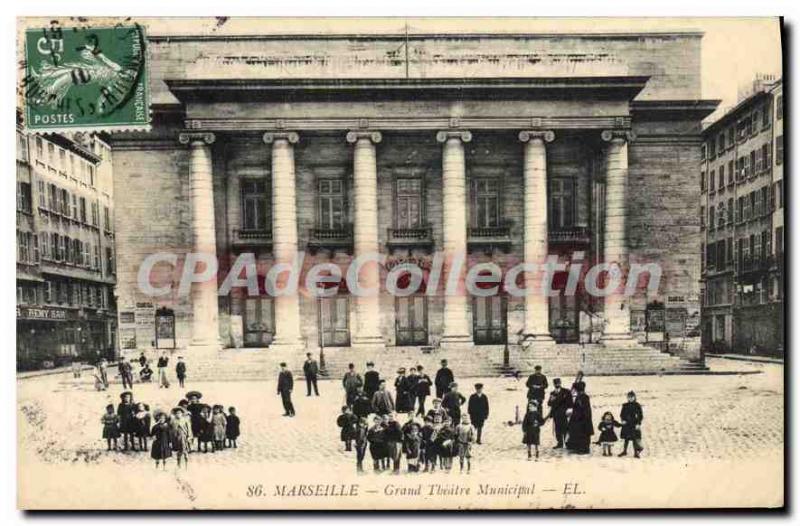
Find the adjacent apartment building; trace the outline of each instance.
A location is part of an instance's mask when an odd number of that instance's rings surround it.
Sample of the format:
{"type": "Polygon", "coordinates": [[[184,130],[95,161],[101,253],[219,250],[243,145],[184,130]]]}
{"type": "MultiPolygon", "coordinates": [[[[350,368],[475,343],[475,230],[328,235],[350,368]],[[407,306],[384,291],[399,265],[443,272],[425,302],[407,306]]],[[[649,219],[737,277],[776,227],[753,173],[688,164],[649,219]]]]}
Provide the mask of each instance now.
{"type": "Polygon", "coordinates": [[[27,135],[17,122],[16,199],[17,370],[47,368],[62,365],[76,359],[90,361],[100,357],[113,358],[116,341],[115,273],[113,189],[110,146],[98,136],[69,138],[60,134],[27,135]]]}
{"type": "Polygon", "coordinates": [[[703,299],[702,312],[702,338],[704,348],[710,351],[730,351],[777,355],[783,355],[784,284],[783,273],[784,200],[783,181],[783,107],[782,81],[769,77],[759,77],[749,95],[704,130],[700,169],[701,201],[700,211],[704,240],[702,266],[703,299]]]}

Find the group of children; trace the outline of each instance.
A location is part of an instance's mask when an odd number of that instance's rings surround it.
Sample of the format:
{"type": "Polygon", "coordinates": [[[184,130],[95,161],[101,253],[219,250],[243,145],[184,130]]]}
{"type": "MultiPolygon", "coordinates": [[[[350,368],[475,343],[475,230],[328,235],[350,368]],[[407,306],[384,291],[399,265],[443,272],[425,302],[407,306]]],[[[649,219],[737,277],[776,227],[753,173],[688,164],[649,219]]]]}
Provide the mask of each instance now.
{"type": "Polygon", "coordinates": [[[337,420],[346,451],[351,451],[353,442],[355,446],[358,473],[364,472],[363,463],[368,449],[373,461],[373,468],[376,473],[390,470],[395,474],[400,472],[401,460],[405,455],[408,473],[425,472],[434,473],[437,468],[448,471],[452,470],[454,457],[458,457],[461,472],[471,470],[471,449],[476,437],[476,430],[471,423],[469,414],[452,417],[437,398],[421,422],[417,418],[413,409],[407,412],[408,420],[401,425],[394,412],[375,415],[369,427],[367,415],[356,415],[351,407],[344,406],[337,420]]]}
{"type": "Polygon", "coordinates": [[[240,420],[234,407],[229,407],[227,415],[222,405],[216,404],[212,406],[199,402],[203,395],[197,391],[191,391],[168,413],[158,409],[151,414],[149,406],[144,403],[134,403],[132,392],[126,391],[120,394],[121,401],[118,405],[115,413],[113,404],[108,404],[101,420],[103,427],[103,438],[107,441],[107,450],[118,450],[118,440],[122,438],[122,450],[147,451],[149,438],[154,437],[150,451],[157,468],[160,464],[165,467],[167,459],[175,454],[178,466],[188,464],[188,455],[196,445],[196,452],[216,452],[228,447],[236,448],[240,430],[240,420]]]}

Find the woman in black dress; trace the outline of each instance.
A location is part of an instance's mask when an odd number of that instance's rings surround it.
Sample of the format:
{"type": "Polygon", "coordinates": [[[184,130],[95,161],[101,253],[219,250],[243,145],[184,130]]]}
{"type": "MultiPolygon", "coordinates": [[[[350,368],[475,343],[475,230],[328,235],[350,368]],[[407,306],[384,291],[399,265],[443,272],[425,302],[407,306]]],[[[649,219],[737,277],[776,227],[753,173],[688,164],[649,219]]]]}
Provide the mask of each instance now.
{"type": "Polygon", "coordinates": [[[569,450],[575,453],[582,454],[588,454],[590,450],[591,437],[594,433],[594,427],[592,423],[591,403],[589,397],[585,392],[585,383],[582,381],[577,381],[574,386],[576,394],[568,425],[568,437],[566,445],[569,450]]]}

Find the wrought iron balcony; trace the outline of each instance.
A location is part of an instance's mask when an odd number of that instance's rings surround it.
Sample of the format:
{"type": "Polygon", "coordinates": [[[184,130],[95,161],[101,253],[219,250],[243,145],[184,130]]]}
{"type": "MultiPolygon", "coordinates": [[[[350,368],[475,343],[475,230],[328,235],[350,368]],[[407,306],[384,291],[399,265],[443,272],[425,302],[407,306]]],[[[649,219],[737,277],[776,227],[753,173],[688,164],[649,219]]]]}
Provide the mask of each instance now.
{"type": "Polygon", "coordinates": [[[272,233],[271,229],[239,229],[234,231],[234,244],[249,245],[267,245],[272,243],[272,233]]]}
{"type": "Polygon", "coordinates": [[[509,248],[511,244],[511,229],[510,225],[501,225],[503,226],[480,227],[468,227],[468,244],[474,247],[481,247],[486,250],[490,250],[496,247],[505,250],[509,248]]]}
{"type": "Polygon", "coordinates": [[[387,245],[394,247],[433,246],[432,228],[428,225],[423,227],[401,228],[387,228],[387,245]]]}
{"type": "Polygon", "coordinates": [[[344,249],[351,250],[353,243],[353,230],[351,225],[347,225],[336,228],[312,228],[309,233],[308,247],[313,251],[319,249],[344,249]]]}
{"type": "Polygon", "coordinates": [[[589,228],[580,226],[581,227],[573,227],[559,228],[554,230],[550,230],[548,234],[549,243],[554,244],[590,244],[591,238],[589,228]]]}

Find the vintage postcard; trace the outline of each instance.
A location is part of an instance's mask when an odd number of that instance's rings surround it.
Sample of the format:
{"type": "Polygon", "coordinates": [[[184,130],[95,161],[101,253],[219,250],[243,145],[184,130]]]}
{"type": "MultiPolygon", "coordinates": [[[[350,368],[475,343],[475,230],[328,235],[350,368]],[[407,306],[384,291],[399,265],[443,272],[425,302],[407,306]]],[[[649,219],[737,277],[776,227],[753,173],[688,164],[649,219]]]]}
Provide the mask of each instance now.
{"type": "Polygon", "coordinates": [[[111,18],[53,17],[17,19],[16,316],[18,507],[27,510],[479,510],[781,508],[785,505],[784,128],[781,20],[777,18],[501,18],[111,18]]]}

